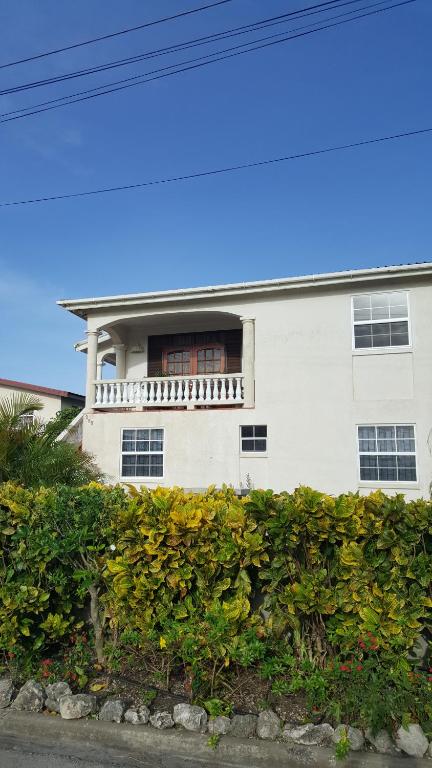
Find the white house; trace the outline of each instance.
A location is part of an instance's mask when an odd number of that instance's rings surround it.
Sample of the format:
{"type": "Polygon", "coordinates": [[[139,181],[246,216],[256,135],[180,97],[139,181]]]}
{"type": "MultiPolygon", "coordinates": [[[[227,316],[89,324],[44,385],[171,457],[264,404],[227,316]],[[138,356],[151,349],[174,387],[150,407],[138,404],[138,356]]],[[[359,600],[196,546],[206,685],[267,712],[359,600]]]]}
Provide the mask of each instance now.
{"type": "Polygon", "coordinates": [[[37,397],[40,401],[43,408],[35,413],[30,413],[23,417],[23,421],[32,422],[35,416],[41,421],[45,422],[51,419],[60,411],[66,408],[73,407],[83,408],[85,400],[82,395],[65,391],[8,379],[0,378],[0,400],[4,398],[9,398],[16,395],[29,394],[37,397]]]}
{"type": "Polygon", "coordinates": [[[93,454],[108,481],[148,485],[179,485],[192,490],[227,483],[239,489],[252,486],[289,490],[302,483],[332,493],[382,488],[391,493],[402,491],[409,497],[428,496],[432,473],[432,262],[267,281],[57,302],[63,307],[87,321],[87,341],[77,344],[77,349],[87,352],[86,406],[83,422],[83,447],[93,454]],[[101,378],[103,362],[116,363],[113,378],[101,378]]]}

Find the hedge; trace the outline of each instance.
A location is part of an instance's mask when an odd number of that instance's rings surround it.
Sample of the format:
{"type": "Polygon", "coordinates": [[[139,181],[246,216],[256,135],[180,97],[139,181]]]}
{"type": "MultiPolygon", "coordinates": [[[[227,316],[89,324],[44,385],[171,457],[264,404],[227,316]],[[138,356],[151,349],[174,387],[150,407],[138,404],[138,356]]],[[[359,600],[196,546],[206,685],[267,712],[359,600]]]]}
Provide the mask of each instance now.
{"type": "Polygon", "coordinates": [[[198,662],[215,672],[235,659],[247,664],[251,643],[266,643],[269,638],[288,639],[296,654],[320,666],[323,660],[355,646],[359,637],[371,632],[385,653],[406,653],[422,630],[432,625],[432,502],[424,500],[406,502],[401,494],[390,498],[379,491],[363,497],[352,493],[334,497],[301,486],[292,493],[253,490],[248,497],[238,498],[230,488],[210,488],[203,494],[188,494],[178,488],[134,491],[92,483],[86,487],[27,490],[8,483],[0,485],[0,652],[7,653],[52,647],[90,619],[99,635],[99,656],[103,655],[102,641],[131,631],[139,647],[158,646],[186,663],[198,662]],[[91,600],[91,618],[84,610],[91,600]]]}

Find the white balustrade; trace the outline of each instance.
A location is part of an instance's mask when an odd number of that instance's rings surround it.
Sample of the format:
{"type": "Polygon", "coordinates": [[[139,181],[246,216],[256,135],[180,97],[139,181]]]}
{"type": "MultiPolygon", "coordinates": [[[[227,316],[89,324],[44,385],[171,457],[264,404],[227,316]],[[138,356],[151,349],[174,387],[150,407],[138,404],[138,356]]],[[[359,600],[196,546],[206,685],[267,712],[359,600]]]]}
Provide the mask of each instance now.
{"type": "Polygon", "coordinates": [[[136,406],[149,407],[175,407],[214,406],[230,404],[242,405],[244,401],[243,390],[243,374],[218,374],[213,376],[186,376],[151,378],[147,378],[139,380],[103,380],[94,382],[95,390],[95,408],[124,408],[136,406]]]}

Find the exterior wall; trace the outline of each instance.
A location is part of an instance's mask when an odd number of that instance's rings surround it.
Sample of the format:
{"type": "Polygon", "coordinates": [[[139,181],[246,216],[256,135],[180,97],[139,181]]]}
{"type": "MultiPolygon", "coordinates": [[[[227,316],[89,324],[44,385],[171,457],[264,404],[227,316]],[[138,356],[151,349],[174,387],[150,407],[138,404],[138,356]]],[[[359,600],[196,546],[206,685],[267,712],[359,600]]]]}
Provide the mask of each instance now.
{"type": "Polygon", "coordinates": [[[0,384],[0,398],[9,397],[19,394],[31,395],[38,398],[43,403],[43,409],[37,412],[37,417],[41,420],[45,422],[54,417],[59,410],[61,410],[62,404],[62,399],[60,396],[56,396],[39,393],[17,388],[8,387],[0,384]]]}
{"type": "MultiPolygon", "coordinates": [[[[431,443],[432,415],[432,348],[429,330],[432,326],[432,286],[411,280],[408,284],[392,281],[371,285],[356,285],[353,291],[343,288],[288,293],[231,303],[227,300],[190,302],[186,311],[211,310],[255,318],[255,407],[250,409],[160,410],[88,413],[83,428],[83,446],[93,454],[109,482],[120,481],[120,441],[122,428],[164,427],[165,431],[165,471],[162,480],[144,482],[148,486],[177,484],[189,488],[201,488],[211,484],[229,483],[240,489],[250,483],[255,487],[271,487],[277,491],[305,484],[330,493],[360,490],[367,493],[378,484],[358,481],[357,424],[408,423],[416,426],[418,483],[380,483],[387,492],[404,492],[409,497],[428,496],[432,473],[431,443]],[[385,290],[407,290],[409,294],[412,348],[390,351],[352,350],[351,295],[385,290]],[[268,428],[268,449],[266,455],[240,456],[239,427],[248,424],[266,424],[268,428]]],[[[135,378],[146,375],[146,361],[137,354],[127,374],[135,378]]],[[[89,326],[102,326],[120,315],[106,313],[89,318],[89,326]]],[[[159,306],[157,311],[163,313],[167,309],[159,306]]]]}

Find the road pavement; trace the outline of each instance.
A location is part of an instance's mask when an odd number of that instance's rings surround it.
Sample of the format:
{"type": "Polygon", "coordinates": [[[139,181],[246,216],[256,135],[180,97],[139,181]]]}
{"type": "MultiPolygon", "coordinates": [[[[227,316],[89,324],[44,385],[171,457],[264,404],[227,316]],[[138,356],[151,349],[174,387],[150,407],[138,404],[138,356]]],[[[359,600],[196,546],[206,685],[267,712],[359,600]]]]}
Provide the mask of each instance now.
{"type": "MultiPolygon", "coordinates": [[[[119,725],[95,720],[65,721],[58,717],[9,710],[0,710],[0,768],[306,768],[334,768],[336,763],[332,749],[291,747],[282,743],[224,737],[214,751],[208,745],[208,736],[175,729],[162,732],[148,726],[119,725]]],[[[428,762],[405,757],[381,755],[370,752],[351,753],[344,763],[344,768],[427,768],[428,762]]]]}

